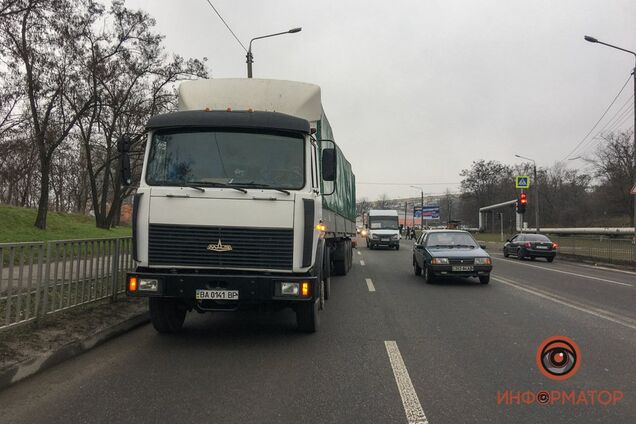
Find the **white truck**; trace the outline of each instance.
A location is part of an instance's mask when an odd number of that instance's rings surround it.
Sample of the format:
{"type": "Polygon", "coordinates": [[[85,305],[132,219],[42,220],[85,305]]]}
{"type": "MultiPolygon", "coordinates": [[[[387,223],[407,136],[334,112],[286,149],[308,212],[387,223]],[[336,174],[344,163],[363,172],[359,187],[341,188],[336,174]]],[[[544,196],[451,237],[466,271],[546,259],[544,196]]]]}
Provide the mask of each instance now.
{"type": "MultiPolygon", "coordinates": [[[[127,274],[127,295],[148,297],[152,323],[159,333],[180,331],[188,311],[224,311],[248,308],[294,308],[299,329],[308,332],[316,332],[320,313],[330,293],[330,275],[346,275],[352,264],[352,239],[355,235],[355,179],[350,165],[334,142],[330,126],[324,113],[318,86],[299,82],[256,79],[215,79],[183,82],[179,88],[179,111],[156,116],[149,120],[141,179],[133,203],[133,254],[136,270],[127,274]]],[[[119,141],[123,184],[130,184],[129,139],[124,137],[119,141]]]]}
{"type": "Polygon", "coordinates": [[[368,249],[373,249],[380,246],[385,246],[399,250],[400,246],[400,238],[398,210],[383,210],[377,209],[368,211],[367,218],[366,241],[368,249]]]}

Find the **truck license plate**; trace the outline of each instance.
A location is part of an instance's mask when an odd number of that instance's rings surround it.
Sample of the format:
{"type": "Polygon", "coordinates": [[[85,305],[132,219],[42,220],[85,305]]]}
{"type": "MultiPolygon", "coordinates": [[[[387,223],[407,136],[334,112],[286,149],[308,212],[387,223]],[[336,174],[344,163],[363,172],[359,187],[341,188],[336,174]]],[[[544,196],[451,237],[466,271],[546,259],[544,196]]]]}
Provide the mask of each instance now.
{"type": "Polygon", "coordinates": [[[457,272],[472,272],[474,269],[474,267],[472,266],[452,266],[452,271],[457,272]]]}
{"type": "Polygon", "coordinates": [[[207,290],[197,289],[195,296],[197,300],[239,300],[239,290],[207,290]]]}

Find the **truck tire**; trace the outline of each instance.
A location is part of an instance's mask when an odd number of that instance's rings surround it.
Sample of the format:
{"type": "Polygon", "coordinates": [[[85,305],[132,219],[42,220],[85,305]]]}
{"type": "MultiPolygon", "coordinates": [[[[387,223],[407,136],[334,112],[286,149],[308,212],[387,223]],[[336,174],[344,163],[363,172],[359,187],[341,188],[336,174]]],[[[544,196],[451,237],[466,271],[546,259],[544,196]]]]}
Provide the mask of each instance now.
{"type": "Polygon", "coordinates": [[[399,251],[400,250],[400,246],[398,243],[395,247],[395,249],[399,251]]]}
{"type": "Polygon", "coordinates": [[[349,262],[351,246],[348,240],[337,241],[336,244],[334,254],[334,275],[342,276],[346,275],[350,268],[349,262]]]}
{"type": "Polygon", "coordinates": [[[168,298],[149,297],[149,305],[150,315],[153,326],[157,332],[164,334],[169,333],[175,333],[181,330],[185,319],[186,312],[185,308],[181,309],[177,300],[168,298]]]}
{"type": "Polygon", "coordinates": [[[298,329],[302,332],[309,333],[315,333],[319,327],[320,321],[320,310],[324,308],[323,294],[324,292],[323,287],[324,285],[321,281],[321,287],[319,299],[317,299],[313,302],[307,302],[298,304],[296,308],[296,317],[298,329]]]}
{"type": "Polygon", "coordinates": [[[321,278],[324,284],[324,299],[327,300],[330,298],[330,285],[331,265],[331,261],[329,251],[329,249],[325,247],[324,254],[323,252],[324,257],[323,262],[323,267],[321,271],[321,278]]]}

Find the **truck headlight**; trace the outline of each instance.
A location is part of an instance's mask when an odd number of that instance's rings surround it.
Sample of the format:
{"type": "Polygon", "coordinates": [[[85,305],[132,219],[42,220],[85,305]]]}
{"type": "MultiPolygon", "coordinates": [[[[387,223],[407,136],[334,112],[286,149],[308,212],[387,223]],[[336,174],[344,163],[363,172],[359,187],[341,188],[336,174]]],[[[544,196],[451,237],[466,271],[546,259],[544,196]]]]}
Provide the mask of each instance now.
{"type": "Polygon", "coordinates": [[[399,235],[394,235],[390,238],[393,240],[397,240],[399,239],[399,235]]]}
{"type": "Polygon", "coordinates": [[[449,264],[449,259],[447,258],[432,258],[431,263],[435,265],[444,265],[449,264]]]}
{"type": "Polygon", "coordinates": [[[380,237],[376,234],[373,234],[372,237],[373,239],[377,239],[380,237]]]}
{"type": "Polygon", "coordinates": [[[281,281],[280,286],[281,295],[299,296],[300,287],[300,284],[297,282],[282,282],[281,281]]]}
{"type": "Polygon", "coordinates": [[[138,290],[141,291],[157,292],[159,288],[159,283],[157,279],[153,279],[141,278],[139,280],[138,286],[138,290]]]}
{"type": "Polygon", "coordinates": [[[476,265],[491,265],[492,263],[492,261],[490,257],[483,257],[479,258],[475,258],[474,263],[476,265]]]}

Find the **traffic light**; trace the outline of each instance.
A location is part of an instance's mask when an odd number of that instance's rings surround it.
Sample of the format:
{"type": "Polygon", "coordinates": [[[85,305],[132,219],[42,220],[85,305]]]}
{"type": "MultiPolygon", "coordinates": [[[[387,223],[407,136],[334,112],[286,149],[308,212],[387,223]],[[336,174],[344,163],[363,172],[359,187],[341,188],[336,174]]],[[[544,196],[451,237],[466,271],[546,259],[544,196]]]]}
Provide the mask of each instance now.
{"type": "Polygon", "coordinates": [[[522,192],[519,196],[517,202],[517,212],[521,214],[524,214],[526,210],[527,202],[527,194],[522,192]]]}

